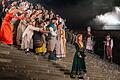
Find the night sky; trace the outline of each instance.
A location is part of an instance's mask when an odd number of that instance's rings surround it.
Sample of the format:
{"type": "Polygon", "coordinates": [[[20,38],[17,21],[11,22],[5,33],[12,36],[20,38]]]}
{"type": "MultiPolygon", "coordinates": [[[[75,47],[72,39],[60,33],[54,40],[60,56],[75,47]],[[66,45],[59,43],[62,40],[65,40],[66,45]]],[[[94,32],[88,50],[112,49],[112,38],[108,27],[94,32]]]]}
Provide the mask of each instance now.
{"type": "Polygon", "coordinates": [[[113,7],[116,5],[118,5],[119,1],[119,0],[114,1],[116,0],[43,0],[42,2],[47,8],[52,9],[57,13],[61,15],[64,19],[65,17],[67,21],[67,26],[74,28],[83,28],[91,24],[89,24],[90,20],[94,19],[96,15],[103,14],[107,12],[112,11],[113,7]]]}

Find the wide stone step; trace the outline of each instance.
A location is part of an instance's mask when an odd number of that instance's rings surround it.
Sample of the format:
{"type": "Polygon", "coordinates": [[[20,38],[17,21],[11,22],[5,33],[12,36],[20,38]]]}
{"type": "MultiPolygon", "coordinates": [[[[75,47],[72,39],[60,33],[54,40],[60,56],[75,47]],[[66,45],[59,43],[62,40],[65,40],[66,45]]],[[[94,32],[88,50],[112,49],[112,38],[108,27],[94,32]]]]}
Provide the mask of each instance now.
{"type": "Polygon", "coordinates": [[[28,64],[30,65],[25,64],[24,66],[23,64],[21,65],[10,64],[2,65],[4,64],[0,65],[1,69],[0,67],[1,70],[4,69],[2,70],[7,69],[11,69],[9,68],[16,69],[21,69],[30,70],[28,69],[35,70],[42,70],[40,69],[45,70],[46,70],[59,72],[61,71],[57,70],[58,69],[54,66],[44,65],[34,65],[28,64]]]}
{"type": "MultiPolygon", "coordinates": [[[[19,65],[19,67],[17,63],[17,65],[13,64],[15,65],[6,63],[3,64],[2,62],[2,65],[5,65],[3,66],[0,66],[1,71],[0,69],[1,73],[3,72],[6,73],[13,72],[14,73],[15,72],[19,73],[23,74],[21,73],[30,74],[28,75],[34,74],[35,76],[39,74],[43,74],[42,75],[46,73],[48,76],[48,74],[52,76],[56,76],[57,78],[57,76],[62,77],[69,78],[69,76],[62,75],[64,74],[62,73],[58,70],[56,68],[47,66],[44,66],[40,65],[42,66],[38,65],[29,65],[31,64],[27,65],[19,65]]],[[[3,74],[5,75],[7,74],[3,74]]],[[[33,78],[33,75],[32,76],[33,78]]]]}
{"type": "Polygon", "coordinates": [[[17,72],[1,72],[0,75],[1,75],[0,79],[3,80],[7,80],[5,79],[10,80],[49,80],[47,79],[52,80],[57,80],[55,79],[60,80],[69,80],[67,79],[71,80],[70,79],[65,77],[65,76],[54,74],[56,73],[47,73],[40,71],[42,72],[36,73],[30,73],[26,72],[28,73],[25,73],[21,72],[23,73],[17,72]]]}
{"type": "Polygon", "coordinates": [[[15,63],[29,63],[27,64],[32,63],[30,64],[34,63],[32,64],[44,63],[48,64],[51,63],[47,61],[49,60],[42,58],[43,59],[39,58],[38,61],[35,56],[30,57],[32,58],[27,57],[29,58],[19,57],[15,56],[17,57],[5,56],[0,56],[0,59],[4,59],[2,58],[10,60],[15,63]]]}

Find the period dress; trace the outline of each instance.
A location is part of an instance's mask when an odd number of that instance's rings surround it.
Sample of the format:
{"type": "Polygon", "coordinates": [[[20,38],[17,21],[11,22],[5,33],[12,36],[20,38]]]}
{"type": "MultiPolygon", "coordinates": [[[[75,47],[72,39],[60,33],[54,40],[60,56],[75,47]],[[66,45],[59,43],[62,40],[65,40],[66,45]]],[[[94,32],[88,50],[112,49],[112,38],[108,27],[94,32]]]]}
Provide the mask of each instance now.
{"type": "Polygon", "coordinates": [[[35,52],[37,55],[42,54],[44,54],[46,51],[46,42],[44,40],[43,34],[44,36],[44,34],[40,32],[34,31],[33,40],[34,44],[35,52]]]}
{"type": "Polygon", "coordinates": [[[58,29],[57,34],[58,34],[57,39],[57,43],[56,56],[58,58],[62,58],[66,57],[66,42],[65,31],[62,29],[58,29]]]}
{"type": "Polygon", "coordinates": [[[74,43],[76,51],[74,57],[72,67],[71,73],[71,77],[74,75],[80,75],[86,72],[85,58],[84,49],[86,48],[82,47],[84,48],[80,48],[78,43],[74,43]]]}
{"type": "Polygon", "coordinates": [[[86,49],[90,51],[93,51],[93,45],[92,36],[88,36],[90,37],[87,37],[86,49]]]}
{"type": "MultiPolygon", "coordinates": [[[[21,46],[22,49],[29,49],[31,46],[30,46],[32,44],[32,37],[34,33],[34,31],[38,31],[39,32],[40,31],[40,28],[34,27],[33,25],[28,25],[28,27],[26,28],[22,36],[22,41],[23,41],[21,46]]],[[[32,46],[33,46],[33,45],[32,46]]]]}
{"type": "Polygon", "coordinates": [[[14,18],[18,19],[23,20],[24,18],[17,16],[19,17],[14,16],[13,13],[8,12],[5,17],[1,26],[0,33],[0,42],[4,43],[5,44],[13,44],[13,35],[12,31],[13,29],[10,23],[10,20],[11,22],[12,18],[14,18]]]}
{"type": "Polygon", "coordinates": [[[5,44],[13,44],[13,38],[12,40],[13,36],[12,33],[12,29],[10,25],[10,22],[13,17],[13,13],[8,12],[5,17],[1,26],[0,33],[0,42],[1,42],[5,44]]]}
{"type": "Polygon", "coordinates": [[[21,47],[22,41],[22,35],[27,27],[27,22],[25,20],[21,20],[18,26],[17,31],[17,38],[16,36],[17,45],[21,47]]]}
{"type": "Polygon", "coordinates": [[[57,47],[57,38],[56,40],[57,35],[57,31],[56,26],[52,23],[51,23],[47,26],[49,26],[49,30],[50,32],[48,34],[47,40],[48,38],[47,46],[47,50],[49,53],[50,54],[48,58],[50,60],[56,60],[56,52],[55,51],[57,47]]]}

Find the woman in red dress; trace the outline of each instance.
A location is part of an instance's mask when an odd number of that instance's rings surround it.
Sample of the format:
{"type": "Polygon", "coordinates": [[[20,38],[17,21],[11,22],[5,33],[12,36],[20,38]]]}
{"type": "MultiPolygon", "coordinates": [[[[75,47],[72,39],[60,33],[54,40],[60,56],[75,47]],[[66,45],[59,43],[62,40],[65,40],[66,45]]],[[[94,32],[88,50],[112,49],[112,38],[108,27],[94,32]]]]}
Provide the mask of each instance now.
{"type": "Polygon", "coordinates": [[[4,19],[1,26],[0,31],[0,41],[1,43],[10,45],[13,44],[13,39],[12,28],[10,24],[10,22],[12,19],[13,18],[18,18],[19,20],[19,17],[14,16],[14,12],[15,14],[18,10],[14,8],[10,8],[12,9],[10,10],[9,11],[4,18],[4,19]]]}

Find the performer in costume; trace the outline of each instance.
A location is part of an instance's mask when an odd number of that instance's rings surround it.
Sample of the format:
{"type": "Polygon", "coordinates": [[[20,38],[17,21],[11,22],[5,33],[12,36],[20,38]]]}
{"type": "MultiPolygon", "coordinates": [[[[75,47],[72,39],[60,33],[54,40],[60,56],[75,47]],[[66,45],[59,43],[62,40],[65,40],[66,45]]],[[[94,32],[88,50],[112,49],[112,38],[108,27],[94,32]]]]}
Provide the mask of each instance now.
{"type": "Polygon", "coordinates": [[[86,49],[88,53],[94,52],[93,51],[93,43],[91,31],[91,27],[87,27],[87,36],[86,40],[87,38],[86,42],[87,40],[86,45],[86,49]]]}
{"type": "MultiPolygon", "coordinates": [[[[30,46],[32,43],[33,42],[32,39],[34,32],[34,31],[38,31],[38,33],[41,29],[42,28],[35,27],[35,20],[34,20],[30,22],[29,23],[22,36],[23,45],[22,43],[23,47],[22,45],[23,48],[21,49],[25,49],[26,53],[29,53],[29,50],[31,46],[30,46]]],[[[33,46],[33,45],[32,44],[32,46],[33,46]]]]}
{"type": "Polygon", "coordinates": [[[48,58],[50,60],[56,60],[56,51],[55,53],[57,42],[56,38],[57,36],[57,26],[56,28],[57,19],[56,18],[52,18],[51,22],[48,26],[48,28],[50,32],[48,34],[47,40],[48,38],[47,50],[49,53],[50,54],[48,58]]]}
{"type": "Polygon", "coordinates": [[[83,41],[82,34],[78,34],[76,37],[76,42],[74,43],[76,51],[74,57],[72,66],[71,75],[70,74],[71,78],[75,78],[76,75],[78,75],[78,78],[81,78],[79,79],[83,78],[83,74],[87,72],[86,69],[85,61],[85,57],[86,55],[84,53],[85,47],[83,41]]]}
{"type": "Polygon", "coordinates": [[[13,6],[6,15],[2,23],[0,31],[0,42],[6,44],[10,45],[13,44],[13,36],[12,29],[10,23],[11,19],[14,18],[22,19],[22,18],[18,16],[19,17],[15,16],[14,17],[14,13],[18,12],[19,11],[15,8],[13,6]]]}
{"type": "MultiPolygon", "coordinates": [[[[18,49],[21,49],[22,45],[23,40],[22,42],[22,36],[24,32],[27,27],[28,23],[27,22],[27,18],[23,19],[25,20],[21,20],[18,26],[17,31],[16,41],[17,43],[18,49]]],[[[26,17],[26,15],[23,16],[26,17]]]]}
{"type": "Polygon", "coordinates": [[[43,55],[46,51],[46,43],[44,35],[44,33],[46,33],[48,32],[44,30],[44,24],[45,26],[44,21],[41,21],[37,20],[36,25],[36,27],[41,28],[43,28],[39,31],[41,32],[35,31],[34,30],[33,40],[34,42],[35,52],[38,56],[40,54],[43,55]]]}
{"type": "Polygon", "coordinates": [[[111,38],[109,32],[106,37],[106,41],[104,41],[105,45],[104,43],[105,47],[106,55],[109,61],[112,62],[112,53],[113,43],[113,39],[111,38]]]}
{"type": "Polygon", "coordinates": [[[57,31],[57,35],[58,33],[57,38],[57,46],[58,46],[56,50],[56,57],[60,59],[61,58],[67,57],[66,56],[66,42],[65,31],[62,29],[63,25],[62,23],[59,23],[57,29],[58,27],[57,31]]]}

